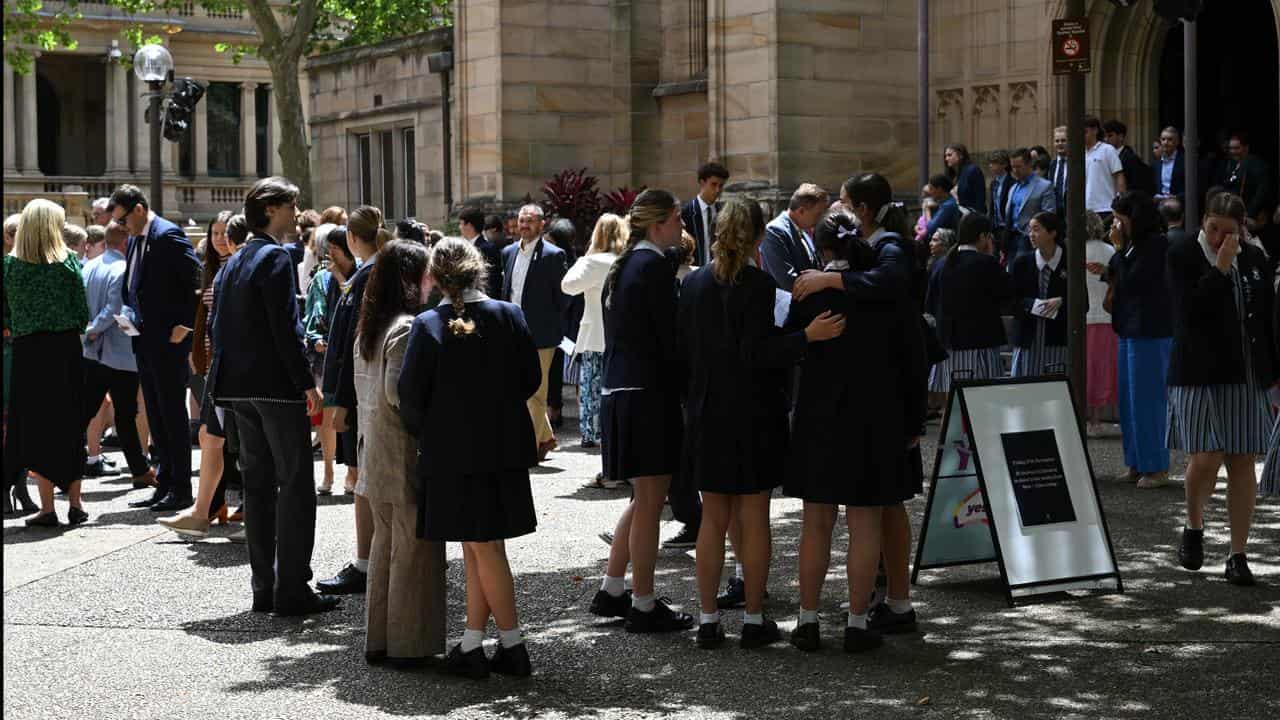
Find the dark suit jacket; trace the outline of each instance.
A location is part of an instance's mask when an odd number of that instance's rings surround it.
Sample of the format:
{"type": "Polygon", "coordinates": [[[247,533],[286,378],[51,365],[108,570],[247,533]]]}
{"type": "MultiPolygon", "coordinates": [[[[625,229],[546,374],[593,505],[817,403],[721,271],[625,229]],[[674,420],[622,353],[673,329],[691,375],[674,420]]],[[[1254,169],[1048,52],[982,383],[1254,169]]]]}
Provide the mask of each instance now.
{"type": "Polygon", "coordinates": [[[760,252],[763,262],[763,268],[773,279],[778,288],[791,293],[796,278],[805,270],[814,270],[819,269],[816,259],[811,259],[800,230],[790,219],[785,210],[766,225],[765,237],[760,247],[760,252]]]}
{"type": "Polygon", "coordinates": [[[568,268],[566,253],[562,249],[544,238],[540,238],[536,243],[524,283],[522,295],[518,300],[512,297],[512,283],[516,260],[521,245],[518,240],[502,250],[504,274],[501,299],[520,305],[537,347],[541,349],[557,347],[563,338],[563,318],[568,299],[560,289],[561,281],[568,268]]]}
{"type": "Polygon", "coordinates": [[[1066,159],[1059,158],[1055,157],[1051,164],[1048,177],[1046,178],[1050,183],[1054,193],[1057,214],[1061,217],[1065,218],[1067,210],[1066,201],[1066,195],[1071,181],[1070,176],[1071,169],[1066,159]],[[1059,163],[1063,163],[1066,166],[1068,174],[1065,180],[1062,192],[1058,192],[1056,181],[1059,163]]]}
{"type": "Polygon", "coordinates": [[[606,346],[603,388],[641,388],[678,398],[684,387],[681,361],[677,348],[677,283],[673,266],[665,256],[647,249],[629,251],[619,258],[613,288],[606,285],[602,292],[606,346]]]}
{"type": "Polygon", "coordinates": [[[1157,186],[1152,183],[1152,172],[1150,167],[1130,146],[1126,145],[1119,150],[1119,155],[1128,190],[1142,190],[1154,196],[1157,186]]]}
{"type": "Polygon", "coordinates": [[[136,293],[131,293],[134,273],[139,272],[134,260],[135,248],[142,238],[130,237],[126,254],[126,268],[122,283],[122,303],[135,311],[134,320],[142,334],[134,339],[135,350],[139,344],[167,343],[172,330],[176,326],[195,328],[196,298],[200,285],[201,264],[184,232],[177,225],[157,215],[152,221],[145,242],[136,293]]]}
{"type": "Polygon", "coordinates": [[[419,315],[413,322],[398,384],[401,417],[407,429],[419,439],[418,479],[433,477],[455,478],[513,470],[526,470],[537,463],[535,435],[526,403],[541,385],[542,373],[534,343],[520,308],[508,303],[489,299],[466,304],[468,318],[476,322],[476,334],[456,337],[448,329],[448,321],[455,317],[452,305],[442,305],[419,315]]]}
{"type": "MultiPolygon", "coordinates": [[[[1037,321],[1043,319],[1030,313],[1035,301],[1039,296],[1039,271],[1036,259],[1038,251],[1018,256],[1013,263],[1012,278],[1017,305],[1017,320],[1014,343],[1021,348],[1031,347],[1035,339],[1037,321]]],[[[1066,346],[1069,309],[1067,302],[1067,260],[1065,246],[1057,267],[1051,276],[1046,298],[1062,297],[1063,302],[1057,315],[1053,320],[1045,319],[1045,344],[1052,346],[1066,346]]]]}
{"type": "MultiPolygon", "coordinates": [[[[335,406],[353,410],[358,407],[354,383],[354,341],[365,291],[377,256],[364,262],[351,276],[349,288],[333,311],[322,377],[322,392],[332,397],[335,406]]],[[[349,418],[347,423],[353,426],[354,420],[349,418]]]]}
{"type": "Polygon", "coordinates": [[[305,335],[297,305],[294,266],[287,250],[265,235],[254,235],[244,247],[228,259],[215,278],[215,293],[217,300],[211,325],[214,356],[210,371],[213,396],[219,401],[266,399],[302,401],[307,390],[315,387],[307,357],[305,335]]]}
{"type": "Polygon", "coordinates": [[[1004,346],[1006,340],[1001,309],[1004,303],[1012,297],[1012,284],[1009,276],[994,257],[976,251],[954,251],[938,262],[931,276],[926,305],[935,311],[938,335],[944,347],[959,350],[1004,346]]]}
{"type": "Polygon", "coordinates": [[[488,267],[488,275],[486,283],[486,294],[493,299],[501,299],[504,285],[504,269],[501,250],[495,245],[482,235],[475,239],[475,246],[481,253],[485,260],[488,267]]]}
{"type": "Polygon", "coordinates": [[[1248,217],[1255,218],[1261,213],[1270,211],[1274,205],[1274,190],[1270,170],[1262,158],[1251,155],[1246,157],[1241,170],[1240,164],[1234,160],[1228,160],[1224,169],[1225,180],[1224,187],[1241,196],[1245,203],[1248,217]]]}
{"type": "MultiPolygon", "coordinates": [[[[1112,327],[1120,338],[1167,338],[1172,336],[1172,319],[1166,280],[1166,254],[1170,243],[1165,236],[1156,234],[1132,245],[1123,253],[1116,252],[1110,261],[1108,275],[1112,285],[1112,327]]],[[[1178,231],[1178,237],[1185,237],[1185,233],[1178,231]]]]}
{"type": "Polygon", "coordinates": [[[704,227],[697,196],[684,204],[681,211],[681,216],[684,229],[695,238],[696,246],[696,256],[690,263],[699,266],[704,266],[710,263],[710,248],[714,241],[715,218],[722,207],[722,203],[718,202],[713,205],[711,228],[704,227]]]}
{"type": "Polygon", "coordinates": [[[986,207],[986,186],[984,174],[980,168],[973,162],[968,162],[960,168],[956,181],[956,199],[960,205],[978,213],[987,214],[986,207]]]}
{"type": "Polygon", "coordinates": [[[997,207],[1000,210],[1001,220],[1000,228],[1007,228],[1010,224],[1007,214],[1008,199],[1011,191],[1016,182],[1011,173],[1007,173],[1000,179],[1001,185],[998,197],[996,195],[996,186],[997,178],[993,177],[990,183],[988,195],[991,201],[989,205],[991,209],[990,215],[994,222],[997,207]]]}
{"type": "Polygon", "coordinates": [[[1169,386],[1190,385],[1238,384],[1246,382],[1243,349],[1248,343],[1256,379],[1266,389],[1276,380],[1277,366],[1273,323],[1274,299],[1273,276],[1261,251],[1249,245],[1242,246],[1237,262],[1241,279],[1245,284],[1245,317],[1242,321],[1237,311],[1232,279],[1210,264],[1196,238],[1189,237],[1169,247],[1167,257],[1168,283],[1173,319],[1173,341],[1168,372],[1169,386]]]}
{"type": "MultiPolygon", "coordinates": [[[[1186,178],[1185,153],[1180,149],[1176,152],[1170,184],[1170,194],[1185,202],[1185,188],[1186,178]]],[[[1156,195],[1160,193],[1162,185],[1162,162],[1156,161],[1152,167],[1152,182],[1156,195]]]]}

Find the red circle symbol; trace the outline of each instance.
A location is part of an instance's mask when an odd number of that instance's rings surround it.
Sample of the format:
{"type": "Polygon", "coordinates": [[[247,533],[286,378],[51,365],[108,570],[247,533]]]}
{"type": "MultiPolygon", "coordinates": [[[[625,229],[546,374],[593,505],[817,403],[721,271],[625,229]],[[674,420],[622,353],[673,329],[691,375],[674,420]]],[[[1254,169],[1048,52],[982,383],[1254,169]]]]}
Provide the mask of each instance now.
{"type": "Polygon", "coordinates": [[[1073,38],[1069,38],[1064,41],[1062,48],[1064,54],[1070,57],[1074,57],[1079,54],[1081,50],[1081,46],[1079,41],[1073,38]]]}

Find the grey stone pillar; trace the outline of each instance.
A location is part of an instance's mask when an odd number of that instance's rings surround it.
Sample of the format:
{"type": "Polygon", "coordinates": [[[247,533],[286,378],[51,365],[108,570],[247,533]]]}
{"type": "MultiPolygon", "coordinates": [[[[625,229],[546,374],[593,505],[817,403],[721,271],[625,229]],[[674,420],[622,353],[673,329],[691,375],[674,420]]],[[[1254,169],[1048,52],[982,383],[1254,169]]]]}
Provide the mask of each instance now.
{"type": "Polygon", "coordinates": [[[128,134],[130,126],[127,77],[127,71],[116,62],[109,60],[106,65],[106,103],[104,117],[104,131],[106,154],[106,174],[129,173],[129,145],[128,134]]]}
{"type": "Polygon", "coordinates": [[[255,93],[258,83],[254,82],[246,82],[241,84],[242,93],[241,98],[241,177],[252,179],[257,178],[256,147],[256,110],[255,93]]]}
{"type": "Polygon", "coordinates": [[[31,73],[20,76],[21,100],[21,131],[20,146],[22,153],[22,168],[25,174],[40,174],[38,159],[37,112],[36,70],[38,63],[38,59],[32,63],[31,73]]]}
{"type": "MultiPolygon", "coordinates": [[[[16,151],[16,130],[13,116],[3,123],[3,173],[8,174],[17,174],[16,151]]],[[[15,78],[13,70],[7,62],[3,62],[3,107],[15,108],[15,78]]]]}
{"type": "Polygon", "coordinates": [[[196,104],[194,114],[194,126],[191,130],[193,145],[193,169],[195,177],[202,179],[208,176],[208,147],[209,133],[207,107],[208,103],[207,99],[203,99],[196,104]]]}

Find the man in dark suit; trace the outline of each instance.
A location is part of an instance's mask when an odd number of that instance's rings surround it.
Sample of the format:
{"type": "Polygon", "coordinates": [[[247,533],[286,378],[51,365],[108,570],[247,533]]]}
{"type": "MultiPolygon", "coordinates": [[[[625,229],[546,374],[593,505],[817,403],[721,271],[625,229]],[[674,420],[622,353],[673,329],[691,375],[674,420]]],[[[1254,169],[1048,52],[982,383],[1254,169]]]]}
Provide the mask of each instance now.
{"type": "Polygon", "coordinates": [[[1269,221],[1274,198],[1274,191],[1270,170],[1262,158],[1250,154],[1250,140],[1244,131],[1233,133],[1227,145],[1230,159],[1226,164],[1224,188],[1240,196],[1246,205],[1246,216],[1249,226],[1250,232],[1256,235],[1269,221]]]}
{"type": "Polygon", "coordinates": [[[1054,193],[1054,206],[1059,216],[1065,219],[1066,211],[1066,196],[1068,185],[1067,175],[1069,170],[1068,151],[1068,130],[1066,126],[1059,126],[1054,129],[1054,144],[1055,156],[1050,166],[1048,178],[1051,182],[1054,193]]]}
{"type": "Polygon", "coordinates": [[[488,270],[486,285],[486,292],[492,299],[502,299],[502,290],[504,285],[501,249],[487,238],[483,232],[485,224],[485,215],[479,208],[469,207],[460,212],[459,226],[462,237],[475,245],[485,259],[488,270]]]}
{"type": "Polygon", "coordinates": [[[1185,156],[1181,148],[1181,135],[1177,128],[1169,126],[1160,133],[1159,150],[1155,165],[1152,169],[1154,192],[1155,199],[1174,197],[1185,204],[1185,189],[1186,177],[1185,156]]]}
{"type": "Polygon", "coordinates": [[[1005,212],[1009,194],[1014,184],[1013,178],[1009,175],[1010,163],[1009,153],[1004,150],[995,150],[988,159],[988,168],[991,178],[986,206],[991,209],[991,218],[998,251],[1006,248],[1008,241],[1008,219],[1005,212]]]}
{"type": "Polygon", "coordinates": [[[681,215],[684,228],[696,240],[695,256],[691,262],[700,267],[709,263],[711,258],[711,246],[714,242],[715,218],[721,207],[719,198],[729,177],[729,171],[717,162],[707,162],[698,169],[698,194],[682,206],[681,215]]]}
{"type": "Polygon", "coordinates": [[[191,485],[191,454],[186,394],[190,371],[188,362],[201,267],[192,246],[181,228],[150,211],[148,200],[137,186],[121,185],[112,195],[108,207],[114,221],[124,224],[130,234],[122,289],[123,313],[140,332],[132,341],[151,430],[151,438],[160,455],[156,489],[149,498],[130,503],[130,507],[148,507],[157,512],[173,512],[193,505],[191,485]]]}
{"type": "Polygon", "coordinates": [[[210,323],[215,354],[210,368],[210,391],[220,412],[233,414],[239,445],[245,497],[245,530],[252,575],[253,611],[298,616],[331,609],[339,604],[336,598],[318,595],[309,587],[316,513],[309,417],[321,410],[322,401],[306,355],[306,342],[296,299],[296,280],[291,256],[281,243],[294,226],[298,188],[283,178],[271,177],[258,181],[246,194],[244,217],[253,234],[243,248],[227,260],[216,280],[217,303],[210,323]]]}
{"type": "Polygon", "coordinates": [[[1186,239],[1185,220],[1185,211],[1182,201],[1176,197],[1167,197],[1160,201],[1158,209],[1167,227],[1167,239],[1170,244],[1186,239]]]}
{"type": "Polygon", "coordinates": [[[539,461],[544,460],[549,452],[558,446],[547,413],[549,373],[555,351],[563,338],[563,315],[568,300],[560,289],[561,281],[568,268],[565,252],[542,236],[544,213],[540,205],[528,204],[521,208],[518,217],[519,241],[503,249],[504,283],[501,298],[522,308],[539,354],[543,379],[538,391],[527,401],[538,444],[539,461]]]}
{"type": "Polygon", "coordinates": [[[1121,121],[1113,119],[1103,124],[1103,135],[1104,141],[1116,149],[1119,155],[1125,180],[1125,188],[1131,190],[1140,189],[1150,194],[1155,195],[1155,186],[1152,181],[1152,169],[1126,142],[1127,138],[1127,126],[1121,121]]]}
{"type": "Polygon", "coordinates": [[[813,229],[828,207],[829,197],[827,191],[811,183],[803,183],[793,192],[787,209],[767,224],[764,239],[760,247],[763,269],[767,271],[780,289],[790,293],[796,278],[804,271],[822,269],[812,239],[813,229]]]}

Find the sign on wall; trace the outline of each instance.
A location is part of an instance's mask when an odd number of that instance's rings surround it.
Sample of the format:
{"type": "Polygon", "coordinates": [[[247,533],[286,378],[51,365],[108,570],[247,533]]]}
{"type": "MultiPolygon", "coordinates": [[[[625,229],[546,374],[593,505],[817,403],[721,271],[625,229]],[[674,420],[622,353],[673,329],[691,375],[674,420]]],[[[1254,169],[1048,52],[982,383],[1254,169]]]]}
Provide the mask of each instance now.
{"type": "Polygon", "coordinates": [[[1091,71],[1090,41],[1088,22],[1086,18],[1052,20],[1053,64],[1053,74],[1058,75],[1085,74],[1091,71]]]}

